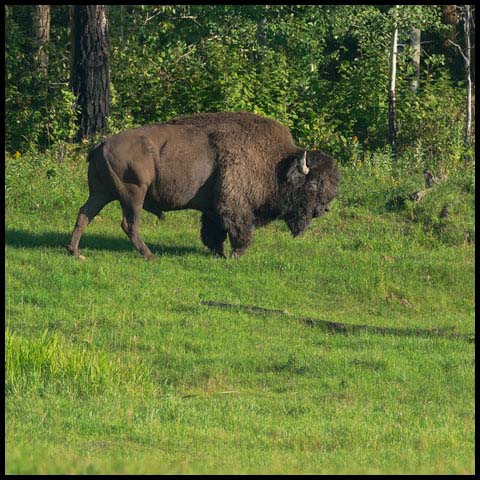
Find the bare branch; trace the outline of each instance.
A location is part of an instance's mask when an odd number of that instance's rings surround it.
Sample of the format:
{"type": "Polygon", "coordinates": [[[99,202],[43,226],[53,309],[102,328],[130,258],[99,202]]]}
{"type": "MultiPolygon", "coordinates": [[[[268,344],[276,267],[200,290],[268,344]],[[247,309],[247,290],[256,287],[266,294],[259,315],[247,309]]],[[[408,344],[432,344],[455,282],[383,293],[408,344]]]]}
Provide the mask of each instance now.
{"type": "Polygon", "coordinates": [[[151,20],[162,13],[163,13],[163,11],[159,11],[150,17],[146,16],[148,17],[145,19],[144,25],[145,25],[151,20]]]}
{"type": "Polygon", "coordinates": [[[183,19],[187,19],[191,20],[195,23],[200,26],[202,26],[197,20],[197,16],[187,15],[183,15],[185,16],[174,17],[173,20],[183,19]]]}
{"type": "Polygon", "coordinates": [[[175,64],[179,63],[180,60],[185,57],[189,55],[195,51],[196,47],[194,44],[189,50],[176,59],[175,64]]]}
{"type": "Polygon", "coordinates": [[[462,49],[459,45],[452,41],[453,40],[448,39],[447,42],[451,44],[457,48],[459,48],[458,49],[464,60],[465,61],[467,61],[467,58],[464,53],[462,49]]]}

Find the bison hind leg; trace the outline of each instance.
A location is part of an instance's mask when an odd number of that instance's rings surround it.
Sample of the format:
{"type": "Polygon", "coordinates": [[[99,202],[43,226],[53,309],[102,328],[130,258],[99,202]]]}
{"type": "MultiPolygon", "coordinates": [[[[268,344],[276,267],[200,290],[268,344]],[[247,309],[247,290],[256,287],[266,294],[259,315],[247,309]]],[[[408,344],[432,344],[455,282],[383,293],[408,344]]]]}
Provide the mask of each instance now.
{"type": "Polygon", "coordinates": [[[201,220],[201,238],[203,243],[215,254],[221,257],[226,258],[224,247],[224,242],[228,232],[219,225],[220,219],[213,219],[211,215],[203,213],[201,220]]]}
{"type": "Polygon", "coordinates": [[[110,195],[103,193],[93,193],[91,192],[88,199],[84,205],[80,208],[74,230],[70,242],[66,247],[70,254],[83,259],[79,252],[79,242],[85,228],[104,207],[114,199],[110,195]]]}
{"type": "Polygon", "coordinates": [[[139,232],[139,224],[141,212],[145,197],[146,189],[144,186],[130,185],[128,195],[124,195],[120,199],[123,215],[121,226],[123,230],[131,240],[136,250],[147,260],[155,257],[148,247],[141,238],[139,232]]]}

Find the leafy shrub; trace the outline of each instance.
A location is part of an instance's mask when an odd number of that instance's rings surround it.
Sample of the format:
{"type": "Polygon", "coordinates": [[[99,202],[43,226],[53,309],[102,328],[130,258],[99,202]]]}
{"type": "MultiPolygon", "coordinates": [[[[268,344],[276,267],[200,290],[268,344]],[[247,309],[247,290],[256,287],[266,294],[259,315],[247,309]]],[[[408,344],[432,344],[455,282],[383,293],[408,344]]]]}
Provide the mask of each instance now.
{"type": "Polygon", "coordinates": [[[444,72],[438,80],[427,83],[420,94],[406,93],[399,105],[399,143],[401,152],[415,151],[420,158],[421,163],[427,168],[439,170],[444,173],[454,172],[459,166],[468,152],[464,144],[464,117],[465,113],[463,93],[460,89],[454,88],[448,76],[444,72]]]}

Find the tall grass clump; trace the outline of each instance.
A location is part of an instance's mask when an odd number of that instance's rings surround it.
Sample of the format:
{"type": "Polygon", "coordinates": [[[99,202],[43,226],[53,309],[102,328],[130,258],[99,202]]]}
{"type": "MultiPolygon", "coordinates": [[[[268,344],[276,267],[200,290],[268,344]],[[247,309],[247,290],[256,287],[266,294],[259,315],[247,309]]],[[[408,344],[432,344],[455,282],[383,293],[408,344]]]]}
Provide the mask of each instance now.
{"type": "Polygon", "coordinates": [[[46,329],[38,339],[26,338],[18,335],[7,328],[5,335],[5,389],[6,395],[10,395],[30,393],[43,394],[50,393],[86,396],[99,393],[122,384],[141,382],[149,376],[146,368],[131,366],[127,368],[111,360],[103,353],[74,345],[64,339],[57,333],[53,333],[46,329]]]}

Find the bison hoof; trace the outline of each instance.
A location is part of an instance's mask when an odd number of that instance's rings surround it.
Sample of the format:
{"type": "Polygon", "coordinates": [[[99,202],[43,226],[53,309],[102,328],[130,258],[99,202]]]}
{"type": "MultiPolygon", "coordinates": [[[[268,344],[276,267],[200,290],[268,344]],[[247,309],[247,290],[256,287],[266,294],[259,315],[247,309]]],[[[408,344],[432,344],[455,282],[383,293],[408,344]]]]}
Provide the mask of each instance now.
{"type": "Polygon", "coordinates": [[[223,247],[219,249],[212,250],[212,254],[213,252],[214,256],[217,256],[223,258],[227,258],[227,256],[225,252],[223,247]]]}
{"type": "Polygon", "coordinates": [[[77,257],[79,256],[79,252],[78,249],[76,250],[72,247],[70,245],[66,245],[65,247],[69,253],[73,256],[77,257]]]}
{"type": "Polygon", "coordinates": [[[75,257],[82,261],[83,261],[87,258],[86,257],[80,254],[78,248],[77,250],[73,249],[74,248],[69,245],[68,245],[65,247],[70,254],[75,257]]]}

